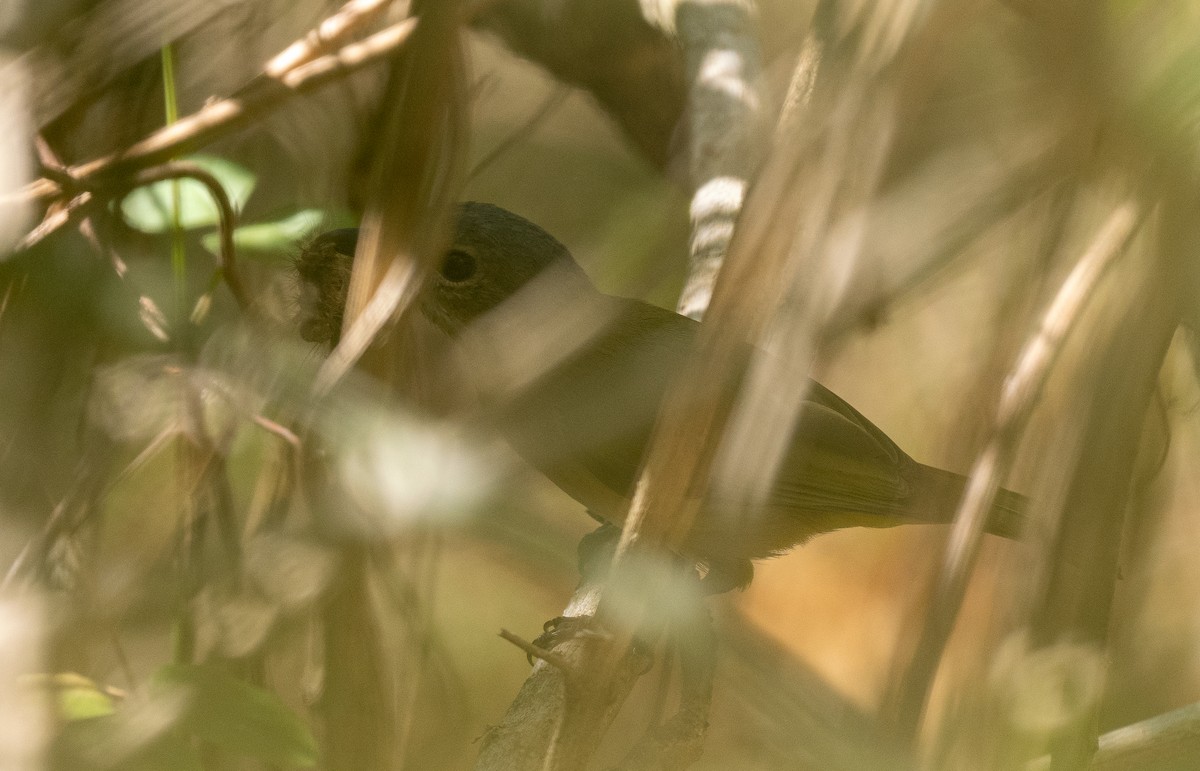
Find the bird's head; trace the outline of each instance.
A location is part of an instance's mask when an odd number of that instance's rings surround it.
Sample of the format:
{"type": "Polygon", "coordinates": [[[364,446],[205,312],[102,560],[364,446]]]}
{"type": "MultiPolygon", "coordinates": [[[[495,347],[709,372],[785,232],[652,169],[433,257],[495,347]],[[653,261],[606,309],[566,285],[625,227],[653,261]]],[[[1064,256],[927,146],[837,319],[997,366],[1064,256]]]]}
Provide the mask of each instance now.
{"type": "MultiPolygon", "coordinates": [[[[421,299],[422,310],[432,322],[453,336],[477,318],[495,308],[549,268],[573,280],[587,282],[586,276],[574,261],[566,247],[540,227],[525,219],[492,204],[470,202],[459,205],[453,241],[442,255],[421,299]]],[[[331,230],[316,237],[302,252],[296,267],[301,281],[301,335],[311,342],[337,342],[340,333],[352,261],[357,242],[358,229],[331,230]]]]}

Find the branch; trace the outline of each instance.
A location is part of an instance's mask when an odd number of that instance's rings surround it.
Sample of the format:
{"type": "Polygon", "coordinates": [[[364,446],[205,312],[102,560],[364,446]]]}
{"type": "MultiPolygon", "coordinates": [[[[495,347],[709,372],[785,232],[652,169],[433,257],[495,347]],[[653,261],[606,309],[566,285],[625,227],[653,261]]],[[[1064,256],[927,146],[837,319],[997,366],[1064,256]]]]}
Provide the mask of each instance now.
{"type": "Polygon", "coordinates": [[[329,52],[331,46],[340,45],[353,32],[383,15],[393,0],[350,0],[339,11],[325,19],[315,28],[271,59],[264,67],[264,76],[282,80],[293,70],[329,52]]]}
{"type": "MultiPolygon", "coordinates": [[[[444,0],[422,4],[421,23],[407,53],[391,67],[373,136],[365,208],[345,303],[342,338],[318,372],[313,392],[319,399],[351,365],[381,383],[389,392],[423,400],[417,374],[422,365],[405,315],[421,286],[426,271],[438,256],[460,188],[460,142],[465,124],[460,2],[444,0]],[[395,332],[385,345],[369,347],[377,333],[390,323],[395,332]]],[[[362,564],[358,573],[345,576],[347,589],[321,611],[329,643],[325,648],[327,708],[322,715],[328,748],[324,760],[329,768],[371,770],[396,768],[410,725],[398,720],[398,674],[394,656],[383,648],[383,627],[368,604],[374,566],[364,560],[374,551],[388,552],[387,544],[350,543],[339,549],[349,565],[362,564]],[[360,629],[373,646],[364,650],[355,638],[360,629]]],[[[333,57],[322,57],[291,71],[283,80],[309,82],[341,72],[348,61],[349,46],[333,57]]],[[[306,480],[312,492],[340,508],[348,500],[343,479],[306,480]]],[[[394,42],[408,39],[417,23],[411,18],[392,28],[394,42]]]]}
{"type": "Polygon", "coordinates": [[[1099,748],[1088,767],[1097,771],[1119,771],[1149,768],[1185,767],[1200,757],[1200,702],[1108,732],[1099,738],[1099,748]]]}
{"type": "Polygon", "coordinates": [[[680,686],[679,708],[675,714],[663,724],[651,726],[627,754],[618,768],[624,771],[670,771],[687,768],[700,758],[708,727],[716,671],[717,641],[712,619],[702,598],[695,598],[695,602],[686,604],[684,617],[667,634],[667,643],[679,652],[680,664],[679,678],[680,686]]]}
{"type": "Polygon", "coordinates": [[[963,498],[955,518],[931,608],[917,646],[917,654],[892,699],[893,712],[904,731],[911,736],[917,729],[932,680],[965,594],[967,581],[977,557],[987,518],[1002,480],[1008,473],[1032,411],[1037,402],[1065,340],[1100,281],[1124,251],[1141,220],[1136,203],[1126,202],[1113,211],[1060,289],[1044,317],[1038,333],[1028,341],[1005,385],[991,438],[978,457],[971,472],[963,498]]]}
{"type": "Polygon", "coordinates": [[[491,2],[484,1],[471,24],[499,35],[510,50],[545,67],[561,81],[584,88],[611,114],[631,141],[658,169],[665,169],[672,158],[680,118],[684,110],[686,91],[684,68],[678,43],[646,21],[644,9],[652,4],[630,0],[554,0],[507,0],[491,2]]]}
{"type": "MultiPolygon", "coordinates": [[[[336,52],[302,63],[278,76],[261,73],[236,95],[211,102],[198,111],[152,133],[123,151],[111,154],[64,169],[84,189],[100,180],[132,173],[139,169],[158,164],[224,137],[294,96],[310,91],[391,55],[407,43],[417,24],[416,17],[409,17],[357,43],[346,45],[336,52]]],[[[61,184],[43,177],[27,185],[18,195],[20,200],[47,200],[63,195],[61,184]]]]}
{"type": "Polygon", "coordinates": [[[240,309],[244,312],[250,310],[251,304],[237,269],[233,232],[235,228],[236,215],[231,202],[223,186],[215,176],[196,164],[183,161],[177,161],[137,172],[128,181],[128,190],[164,180],[189,178],[197,181],[207,189],[217,207],[219,240],[218,261],[222,275],[240,309]]]}
{"type": "MultiPolygon", "coordinates": [[[[1099,737],[1097,751],[1086,768],[1094,771],[1136,771],[1149,768],[1161,769],[1186,768],[1200,756],[1200,703],[1193,704],[1113,730],[1099,737]]],[[[1052,762],[1050,755],[1033,759],[1025,767],[1027,771],[1050,771],[1052,762]]]]}
{"type": "Polygon", "coordinates": [[[754,8],[750,2],[718,3],[680,0],[676,9],[676,26],[685,55],[689,94],[689,165],[693,189],[690,210],[692,232],[689,250],[689,275],[676,309],[682,314],[699,320],[711,301],[713,285],[727,252],[744,198],[761,156],[762,99],[757,87],[761,66],[754,8]]]}
{"type": "Polygon", "coordinates": [[[574,677],[574,671],[570,662],[552,651],[533,644],[518,636],[506,629],[501,629],[498,636],[525,652],[527,656],[541,660],[561,671],[568,680],[574,677]]]}

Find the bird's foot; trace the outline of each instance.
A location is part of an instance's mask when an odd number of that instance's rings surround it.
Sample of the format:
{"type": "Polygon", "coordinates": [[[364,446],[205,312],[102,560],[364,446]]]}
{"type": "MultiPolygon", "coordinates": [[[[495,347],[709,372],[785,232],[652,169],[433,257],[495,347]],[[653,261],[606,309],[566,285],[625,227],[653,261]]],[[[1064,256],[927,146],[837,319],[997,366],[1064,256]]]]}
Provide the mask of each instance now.
{"type": "MultiPolygon", "coordinates": [[[[559,616],[545,622],[542,634],[531,643],[542,650],[549,651],[570,640],[589,639],[604,640],[611,639],[611,633],[603,628],[594,615],[573,616],[559,616]]],[[[639,638],[635,636],[632,642],[632,654],[643,660],[640,674],[647,672],[653,667],[654,660],[651,646],[639,638]]],[[[527,656],[532,665],[533,657],[527,656]]]]}
{"type": "Polygon", "coordinates": [[[710,561],[706,563],[707,571],[700,581],[700,587],[703,595],[710,596],[721,594],[735,589],[742,590],[753,580],[753,565],[751,561],[746,559],[732,559],[720,561],[710,561]]]}
{"type": "Polygon", "coordinates": [[[566,616],[559,616],[545,622],[543,626],[543,633],[533,641],[534,645],[546,650],[550,650],[560,644],[572,639],[591,638],[605,638],[610,635],[598,625],[592,615],[570,617],[566,616]]]}

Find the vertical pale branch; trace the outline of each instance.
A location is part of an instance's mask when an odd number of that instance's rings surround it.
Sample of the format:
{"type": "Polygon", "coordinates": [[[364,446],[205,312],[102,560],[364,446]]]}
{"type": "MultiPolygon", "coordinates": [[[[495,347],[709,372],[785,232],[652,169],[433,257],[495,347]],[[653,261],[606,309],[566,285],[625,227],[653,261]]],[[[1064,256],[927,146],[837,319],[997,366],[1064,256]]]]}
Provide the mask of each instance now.
{"type": "MultiPolygon", "coordinates": [[[[676,5],[675,23],[686,55],[691,119],[689,159],[694,188],[690,278],[679,304],[681,311],[698,318],[709,305],[713,283],[725,257],[749,181],[758,162],[762,107],[756,82],[760,67],[753,9],[748,3],[711,3],[687,0],[676,5]]],[[[603,607],[620,606],[608,619],[622,618],[611,641],[570,641],[556,650],[576,665],[580,676],[573,678],[540,662],[500,725],[485,740],[477,768],[521,767],[520,759],[543,758],[544,768],[574,768],[586,763],[639,674],[629,648],[634,628],[641,634],[660,626],[652,620],[654,599],[644,596],[647,583],[641,583],[641,592],[606,592],[603,607]],[[560,681],[566,695],[544,700],[554,681],[560,681]]],[[[720,407],[729,384],[718,378],[692,377],[680,372],[681,380],[703,385],[702,401],[712,412],[692,422],[693,394],[670,402],[661,419],[674,428],[659,431],[659,463],[667,462],[664,475],[649,471],[639,485],[619,554],[637,539],[670,548],[678,545],[696,512],[679,512],[695,502],[687,457],[693,452],[710,453],[717,435],[698,423],[721,415],[720,407]],[[655,498],[646,499],[648,478],[652,495],[665,489],[667,503],[660,512],[655,498]],[[649,510],[656,513],[649,532],[639,530],[649,510]],[[668,529],[653,529],[656,524],[677,522],[680,515],[686,524],[668,529]],[[689,471],[676,473],[677,462],[689,471]]],[[[698,598],[674,598],[697,606],[680,632],[696,642],[684,650],[684,687],[680,712],[659,731],[646,734],[625,761],[629,768],[684,768],[698,755],[706,724],[712,683],[712,633],[698,598]]],[[[599,587],[586,585],[579,590],[566,615],[589,614],[598,608],[599,587]]],[[[618,557],[617,574],[637,575],[645,566],[625,555],[618,557]]],[[[707,461],[692,465],[705,474],[707,461]]]]}
{"type": "Polygon", "coordinates": [[[371,568],[367,550],[348,546],[342,549],[337,576],[325,596],[322,611],[324,674],[319,707],[324,729],[323,749],[326,765],[331,771],[382,771],[394,767],[397,716],[394,701],[395,673],[390,658],[382,648],[382,634],[369,591],[371,568]]]}
{"type": "MultiPolygon", "coordinates": [[[[782,298],[780,287],[792,284],[798,273],[790,254],[797,234],[788,227],[797,222],[814,226],[799,233],[800,246],[821,244],[830,225],[827,215],[838,211],[835,202],[852,207],[869,197],[878,181],[890,142],[891,99],[877,105],[869,99],[879,94],[863,86],[840,103],[840,119],[826,137],[827,144],[841,150],[833,156],[842,161],[856,153],[867,172],[842,187],[832,169],[821,176],[820,194],[808,199],[790,195],[813,165],[821,172],[837,162],[826,158],[824,168],[814,143],[782,142],[751,195],[759,208],[744,228],[735,233],[712,296],[709,320],[700,327],[695,354],[668,393],[659,416],[614,561],[614,575],[635,574],[642,568],[633,548],[636,543],[654,550],[679,550],[701,509],[715,454],[728,420],[731,400],[746,364],[748,345],[761,339],[782,298]],[[835,133],[842,125],[851,125],[864,111],[874,118],[862,132],[845,136],[835,133]]],[[[584,669],[592,682],[608,683],[622,669],[634,630],[652,622],[656,614],[651,597],[622,594],[618,600],[606,594],[600,613],[615,627],[612,644],[598,647],[584,669]]],[[[596,717],[607,713],[601,701],[615,694],[600,689],[575,703],[569,698],[557,735],[572,741],[585,734],[597,742],[596,717]]],[[[573,767],[567,762],[587,758],[586,747],[574,742],[550,767],[573,767]]],[[[866,55],[860,74],[864,81],[886,69],[889,61],[866,55]]],[[[737,207],[725,207],[719,211],[725,216],[737,207]]],[[[713,71],[719,83],[721,69],[713,71]]]]}
{"type": "Polygon", "coordinates": [[[686,73],[690,88],[688,95],[688,159],[693,192],[690,206],[691,232],[688,279],[676,307],[681,314],[700,319],[711,300],[713,285],[727,252],[744,198],[761,156],[762,132],[762,102],[758,81],[761,69],[756,10],[750,1],[716,3],[703,0],[679,0],[675,13],[675,27],[685,55],[686,73]]]}
{"type": "Polygon", "coordinates": [[[784,115],[775,136],[775,149],[743,218],[742,229],[761,234],[745,243],[755,242],[766,276],[750,274],[729,284],[764,307],[754,328],[746,328],[746,342],[787,341],[787,354],[754,357],[737,397],[714,469],[712,486],[725,499],[738,502],[733,515],[752,528],[754,514],[765,500],[789,444],[805,398],[809,372],[819,344],[840,309],[848,303],[852,279],[860,271],[868,221],[892,150],[906,55],[916,45],[925,15],[900,4],[878,4],[855,21],[861,36],[857,47],[829,50],[837,15],[833,2],[819,4],[809,42],[803,47],[795,78],[797,99],[807,92],[813,103],[784,115]],[[890,45],[874,45],[871,30],[891,30],[890,45]],[[822,72],[808,73],[819,52],[822,72]]]}

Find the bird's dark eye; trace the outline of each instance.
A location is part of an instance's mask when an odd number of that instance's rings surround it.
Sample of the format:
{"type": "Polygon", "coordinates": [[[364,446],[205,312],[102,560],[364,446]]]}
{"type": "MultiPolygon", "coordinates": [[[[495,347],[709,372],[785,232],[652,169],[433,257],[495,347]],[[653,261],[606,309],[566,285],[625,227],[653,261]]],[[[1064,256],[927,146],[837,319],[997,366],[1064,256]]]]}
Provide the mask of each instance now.
{"type": "Polygon", "coordinates": [[[448,253],[443,261],[439,272],[443,278],[452,283],[461,283],[470,279],[476,274],[478,265],[477,260],[473,255],[461,250],[453,250],[448,253]]]}

